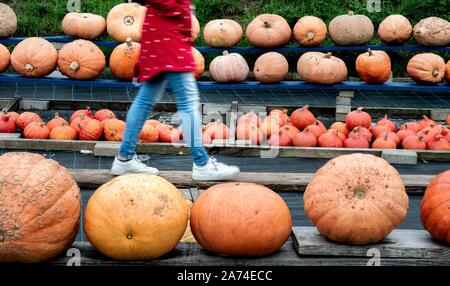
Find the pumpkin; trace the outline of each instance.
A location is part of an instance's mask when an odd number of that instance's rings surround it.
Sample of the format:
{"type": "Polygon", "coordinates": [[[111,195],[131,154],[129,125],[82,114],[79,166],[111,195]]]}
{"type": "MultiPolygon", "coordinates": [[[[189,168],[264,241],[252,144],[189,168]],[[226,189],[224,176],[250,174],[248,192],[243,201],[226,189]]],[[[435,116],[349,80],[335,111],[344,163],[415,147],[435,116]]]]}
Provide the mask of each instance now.
{"type": "Polygon", "coordinates": [[[301,78],[305,81],[310,83],[319,84],[335,84],[340,83],[346,79],[348,71],[345,63],[340,59],[334,56],[330,53],[325,54],[320,52],[307,52],[302,55],[299,59],[297,65],[297,71],[301,78]]]}
{"type": "Polygon", "coordinates": [[[279,133],[284,135],[284,134],[288,136],[291,140],[292,139],[301,131],[298,128],[293,125],[289,123],[281,127],[279,133]]]}
{"type": "Polygon", "coordinates": [[[427,144],[427,149],[430,150],[434,150],[449,151],[450,149],[450,143],[446,140],[440,135],[436,135],[433,139],[429,140],[426,144],[427,144]]]}
{"type": "Polygon", "coordinates": [[[335,17],[329,24],[329,33],[332,41],[337,45],[363,45],[368,43],[372,39],[374,32],[374,27],[372,21],[367,16],[363,15],[356,15],[351,11],[349,11],[348,14],[335,17]]]}
{"type": "Polygon", "coordinates": [[[16,132],[15,120],[9,114],[5,114],[2,112],[0,112],[0,133],[12,133],[16,132]]]}
{"type": "Polygon", "coordinates": [[[3,3],[0,3],[0,38],[6,38],[12,36],[16,32],[17,26],[17,17],[15,13],[11,8],[11,7],[3,3]]]}
{"type": "Polygon", "coordinates": [[[103,127],[100,121],[95,119],[89,119],[81,122],[79,134],[79,139],[82,140],[89,140],[91,141],[100,139],[103,133],[103,127]]]}
{"type": "Polygon", "coordinates": [[[446,127],[444,127],[446,126],[442,127],[441,136],[450,143],[450,132],[449,128],[450,126],[446,127]]]}
{"type": "Polygon", "coordinates": [[[233,256],[263,256],[274,252],[281,248],[288,238],[291,232],[292,223],[289,209],[284,201],[278,194],[263,186],[251,183],[242,183],[233,182],[215,185],[201,194],[192,207],[190,224],[192,232],[197,242],[208,251],[222,255],[233,256]]]}
{"type": "Polygon", "coordinates": [[[109,35],[116,41],[121,43],[125,42],[127,38],[131,38],[133,42],[139,42],[141,37],[141,31],[145,17],[146,11],[146,7],[140,5],[136,3],[123,3],[117,5],[111,9],[107,16],[107,30],[109,35]]]}
{"type": "Polygon", "coordinates": [[[325,23],[319,18],[314,16],[305,16],[300,18],[294,27],[293,34],[295,39],[301,46],[312,47],[321,45],[325,40],[327,36],[327,27],[325,23]]]}
{"type": "Polygon", "coordinates": [[[234,53],[229,54],[227,51],[223,51],[223,55],[217,57],[213,59],[210,65],[209,69],[212,79],[218,82],[241,82],[247,79],[249,72],[249,67],[246,61],[240,54],[234,53]]]}
{"type": "Polygon", "coordinates": [[[78,117],[82,115],[86,116],[84,117],[94,118],[94,117],[90,108],[90,107],[87,106],[85,109],[76,110],[71,116],[69,121],[70,123],[78,117]]]}
{"type": "Polygon", "coordinates": [[[290,121],[290,119],[287,113],[287,111],[286,109],[280,110],[282,109],[274,109],[270,111],[269,115],[273,118],[278,121],[280,126],[283,126],[289,123],[290,121]]]}
{"type": "Polygon", "coordinates": [[[403,149],[422,150],[426,150],[427,148],[427,146],[423,139],[423,135],[411,135],[406,137],[405,137],[402,142],[402,145],[403,149]]]}
{"type": "MultiPolygon", "coordinates": [[[[370,131],[375,138],[378,138],[380,135],[381,134],[386,131],[391,131],[391,130],[388,126],[384,125],[377,125],[370,128],[370,131]]],[[[357,126],[356,128],[358,128],[357,126]]]]}
{"type": "Polygon", "coordinates": [[[360,77],[364,82],[369,83],[383,83],[389,80],[391,73],[391,63],[389,55],[386,52],[377,50],[373,51],[368,48],[368,52],[359,55],[356,60],[356,69],[360,77]]]}
{"type": "Polygon", "coordinates": [[[130,37],[125,42],[119,45],[115,48],[111,54],[109,62],[111,74],[115,77],[120,80],[131,80],[135,75],[135,66],[139,58],[141,46],[139,43],[134,43],[130,37]]]}
{"type": "Polygon", "coordinates": [[[450,204],[450,169],[433,178],[428,185],[420,205],[420,220],[425,229],[437,240],[450,244],[450,222],[449,218],[450,210],[449,206],[450,204]]]}
{"type": "Polygon", "coordinates": [[[419,83],[431,84],[435,84],[441,82],[445,75],[445,71],[446,67],[443,58],[438,55],[431,53],[422,53],[416,55],[409,60],[407,67],[407,72],[410,77],[415,81],[419,83]]]}
{"type": "Polygon", "coordinates": [[[243,115],[238,119],[237,124],[240,125],[246,123],[254,124],[255,125],[259,127],[261,125],[262,121],[260,117],[254,112],[256,111],[251,111],[243,115]]]}
{"type": "Polygon", "coordinates": [[[314,115],[309,111],[309,106],[307,105],[305,106],[297,109],[292,112],[290,119],[292,124],[298,128],[303,129],[309,125],[315,124],[316,123],[316,119],[314,115]]]}
{"type": "Polygon", "coordinates": [[[263,14],[258,16],[249,23],[246,30],[246,37],[249,43],[257,47],[269,48],[272,47],[279,47],[288,44],[292,37],[292,31],[287,21],[281,16],[274,14],[263,14]]]}
{"type": "Polygon", "coordinates": [[[395,141],[388,137],[389,133],[385,133],[385,136],[383,137],[378,137],[377,140],[376,138],[372,144],[372,148],[381,149],[395,149],[397,148],[397,144],[395,141]]]}
{"type": "Polygon", "coordinates": [[[65,124],[64,122],[60,124],[62,125],[56,126],[50,130],[50,139],[55,140],[76,140],[78,136],[76,131],[66,123],[65,124]]]}
{"type": "Polygon", "coordinates": [[[0,111],[0,113],[4,113],[7,115],[10,116],[11,120],[17,124],[16,122],[19,116],[19,114],[17,112],[11,111],[10,112],[0,111]]]}
{"type": "Polygon", "coordinates": [[[349,132],[350,132],[348,128],[347,128],[345,123],[343,122],[334,122],[330,127],[330,129],[334,129],[342,133],[343,135],[348,136],[349,132]]]}
{"type": "Polygon", "coordinates": [[[85,210],[84,229],[89,242],[101,253],[115,260],[141,260],[157,258],[171,251],[181,239],[186,229],[188,220],[188,209],[183,196],[174,185],[160,177],[147,174],[129,174],[117,177],[98,188],[89,200],[85,210]]]}
{"type": "Polygon", "coordinates": [[[81,127],[82,124],[87,122],[93,118],[86,116],[83,114],[81,114],[81,115],[77,117],[73,120],[70,123],[70,127],[72,127],[76,132],[79,135],[81,127]]]}
{"type": "Polygon", "coordinates": [[[352,129],[356,127],[361,126],[366,128],[370,128],[371,126],[372,119],[370,115],[367,112],[363,111],[363,107],[360,107],[355,110],[347,114],[345,122],[348,129],[352,129]]]}
{"type": "Polygon", "coordinates": [[[205,60],[203,56],[196,48],[192,47],[192,54],[194,59],[195,65],[195,69],[193,73],[193,74],[196,79],[196,80],[200,79],[205,69],[205,60]]]}
{"type": "Polygon", "coordinates": [[[9,51],[4,45],[0,44],[0,73],[4,72],[8,69],[10,62],[10,53],[9,51]]]}
{"type": "Polygon", "coordinates": [[[254,145],[258,145],[262,142],[263,138],[263,134],[262,130],[255,125],[250,124],[246,123],[247,124],[242,124],[237,126],[236,132],[236,136],[237,140],[246,140],[250,141],[254,145]]]}
{"type": "Polygon", "coordinates": [[[59,52],[58,63],[58,67],[61,73],[73,79],[86,80],[96,79],[104,70],[106,65],[105,55],[103,53],[96,45],[89,41],[83,40],[77,40],[63,46],[63,47],[59,52]]]}
{"type": "Polygon", "coordinates": [[[176,128],[171,125],[165,124],[160,124],[158,128],[158,131],[159,141],[165,143],[174,143],[180,141],[180,133],[176,128]]]}
{"type": "Polygon", "coordinates": [[[228,127],[224,123],[218,122],[213,122],[207,126],[204,132],[204,136],[205,135],[212,139],[210,140],[221,139],[228,139],[229,137],[230,131],[228,127]]]}
{"type": "Polygon", "coordinates": [[[37,114],[32,112],[24,112],[20,114],[15,123],[16,123],[16,126],[21,129],[24,130],[27,125],[33,122],[37,122],[38,123],[43,121],[41,117],[37,114]]]}
{"type": "Polygon", "coordinates": [[[428,127],[432,125],[437,125],[437,122],[429,118],[425,115],[423,115],[421,120],[418,122],[419,126],[419,130],[416,131],[419,131],[428,127]]]}
{"type": "MultiPolygon", "coordinates": [[[[265,117],[260,126],[259,125],[261,131],[266,138],[270,138],[272,134],[274,134],[278,133],[281,125],[280,121],[281,121],[280,117],[268,115],[270,116],[265,117]]],[[[258,127],[259,126],[253,123],[250,123],[246,125],[254,125],[258,127]]],[[[237,125],[241,125],[243,124],[239,124],[237,125]]]]}
{"type": "Polygon", "coordinates": [[[339,132],[336,130],[331,130],[330,132],[326,132],[319,137],[317,143],[318,141],[318,146],[323,147],[338,148],[342,148],[344,139],[339,136],[339,132]]]}
{"type": "Polygon", "coordinates": [[[343,145],[344,148],[369,148],[369,141],[361,134],[357,131],[354,131],[354,134],[353,134],[346,139],[344,140],[343,145]]]}
{"type": "Polygon", "coordinates": [[[149,143],[153,143],[158,142],[158,129],[154,126],[150,124],[144,124],[139,137],[139,142],[149,143]]]}
{"type": "Polygon", "coordinates": [[[150,120],[146,120],[144,124],[149,124],[157,128],[162,124],[157,120],[153,119],[150,120]]]}
{"type": "Polygon", "coordinates": [[[98,38],[105,32],[106,28],[106,22],[104,17],[97,15],[89,13],[85,13],[69,12],[63,19],[62,24],[62,28],[63,32],[67,35],[75,38],[79,38],[88,40],[92,40],[98,38]]]}
{"type": "Polygon", "coordinates": [[[327,131],[325,127],[319,123],[319,121],[315,120],[317,121],[313,124],[307,126],[306,128],[308,128],[310,132],[316,136],[316,138],[318,138],[327,131]]]}
{"type": "Polygon", "coordinates": [[[242,38],[243,34],[243,30],[239,23],[233,20],[229,19],[217,19],[209,22],[205,25],[203,32],[204,41],[208,46],[216,48],[229,48],[234,46],[240,42],[242,38]]]}
{"type": "Polygon", "coordinates": [[[47,126],[50,131],[54,128],[58,126],[61,126],[64,122],[67,126],[68,124],[68,123],[64,118],[60,117],[58,113],[56,112],[53,119],[50,120],[47,124],[47,126]]]}
{"type": "Polygon", "coordinates": [[[427,143],[435,138],[435,136],[440,135],[442,128],[438,125],[431,124],[430,126],[423,129],[416,134],[421,135],[424,137],[424,141],[427,143]]]}
{"type": "MultiPolygon", "coordinates": [[[[448,83],[450,83],[450,60],[448,61],[446,65],[445,78],[448,83]]],[[[450,125],[450,117],[447,121],[447,125],[450,125]]]]}
{"type": "Polygon", "coordinates": [[[407,137],[417,135],[417,133],[411,130],[407,129],[405,130],[401,130],[397,132],[397,136],[398,136],[401,142],[403,142],[403,140],[407,137]]]}
{"type": "Polygon", "coordinates": [[[197,39],[200,33],[201,28],[198,20],[195,15],[192,14],[191,17],[192,24],[191,31],[191,37],[193,42],[195,42],[197,39]]]}
{"type": "Polygon", "coordinates": [[[305,211],[308,217],[317,228],[320,234],[331,240],[349,244],[360,245],[372,244],[381,241],[397,226],[403,221],[406,216],[409,202],[402,179],[396,169],[383,159],[372,155],[355,153],[355,154],[339,156],[329,161],[316,172],[306,189],[303,197],[305,211]]]}
{"type": "Polygon", "coordinates": [[[126,124],[124,121],[117,119],[114,118],[107,121],[104,125],[104,136],[107,141],[122,141],[123,134],[125,130],[126,124]]]}
{"type": "Polygon", "coordinates": [[[405,17],[401,15],[395,14],[397,15],[391,15],[385,18],[380,24],[378,28],[378,34],[380,38],[384,43],[389,44],[403,44],[407,42],[411,37],[413,30],[413,28],[409,20],[405,17]]]}
{"type": "Polygon", "coordinates": [[[32,122],[26,126],[23,132],[25,138],[30,139],[49,139],[50,131],[44,122],[32,122]]]}
{"type": "Polygon", "coordinates": [[[317,143],[317,138],[309,129],[309,127],[306,127],[303,131],[296,134],[292,141],[294,146],[301,147],[316,147],[317,143]]]}
{"type": "Polygon", "coordinates": [[[108,109],[102,109],[95,112],[94,117],[96,119],[100,121],[116,118],[114,112],[108,109]]]}
{"type": "Polygon", "coordinates": [[[292,146],[293,144],[292,139],[287,133],[279,131],[280,132],[272,134],[267,142],[270,146],[292,146]]]}
{"type": "Polygon", "coordinates": [[[44,39],[35,37],[30,37],[18,43],[11,54],[11,64],[15,71],[26,77],[40,77],[48,75],[55,70],[58,58],[58,52],[51,43],[44,39]]]}
{"type": "Polygon", "coordinates": [[[285,79],[288,74],[289,70],[289,66],[288,62],[285,57],[281,54],[277,52],[269,52],[260,56],[256,61],[254,67],[254,75],[256,80],[263,83],[276,83],[281,81],[285,79]]]}
{"type": "Polygon", "coordinates": [[[420,127],[420,124],[417,122],[408,122],[404,124],[400,127],[400,130],[411,130],[417,133],[419,131],[423,128],[420,127]]]}
{"type": "Polygon", "coordinates": [[[398,135],[394,132],[387,130],[379,134],[378,138],[386,138],[391,140],[395,142],[396,145],[398,145],[402,142],[401,141],[398,135]]]}
{"type": "Polygon", "coordinates": [[[72,244],[78,232],[81,208],[79,188],[67,170],[55,161],[36,154],[11,152],[0,156],[0,180],[2,184],[0,195],[0,205],[1,209],[0,218],[0,262],[24,262],[29,263],[47,261],[57,256],[72,244]]]}
{"type": "Polygon", "coordinates": [[[369,143],[372,141],[372,134],[370,130],[364,127],[360,126],[356,127],[348,134],[349,139],[350,138],[353,138],[351,137],[357,138],[360,136],[361,136],[366,139],[369,143]]]}
{"type": "Polygon", "coordinates": [[[420,45],[427,46],[435,47],[440,46],[446,46],[450,44],[450,22],[438,17],[428,17],[418,22],[414,27],[413,31],[413,35],[415,39],[420,45]]]}
{"type": "Polygon", "coordinates": [[[392,121],[388,119],[387,114],[385,114],[385,116],[376,123],[376,126],[386,126],[393,132],[397,132],[397,128],[396,124],[392,121]]]}

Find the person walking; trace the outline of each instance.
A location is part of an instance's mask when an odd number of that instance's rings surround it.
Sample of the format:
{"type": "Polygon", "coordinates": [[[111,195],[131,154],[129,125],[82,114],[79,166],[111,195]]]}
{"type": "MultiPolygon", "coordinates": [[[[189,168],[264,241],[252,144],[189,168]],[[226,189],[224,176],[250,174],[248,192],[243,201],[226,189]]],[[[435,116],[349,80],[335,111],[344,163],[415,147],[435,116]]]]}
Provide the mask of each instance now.
{"type": "Polygon", "coordinates": [[[190,149],[193,161],[192,179],[197,180],[232,180],[237,178],[240,171],[237,166],[230,166],[219,162],[214,158],[208,156],[202,142],[201,117],[198,110],[199,104],[199,93],[196,81],[192,73],[196,69],[192,53],[193,41],[191,37],[192,20],[190,0],[145,0],[144,5],[148,7],[142,29],[141,42],[141,52],[136,68],[137,79],[142,85],[126,116],[126,126],[119,152],[114,161],[111,170],[112,175],[121,175],[127,173],[140,173],[159,174],[159,170],[149,166],[140,161],[136,155],[136,145],[144,124],[155,104],[160,100],[169,85],[176,98],[178,112],[181,114],[181,125],[185,140],[190,149]]]}

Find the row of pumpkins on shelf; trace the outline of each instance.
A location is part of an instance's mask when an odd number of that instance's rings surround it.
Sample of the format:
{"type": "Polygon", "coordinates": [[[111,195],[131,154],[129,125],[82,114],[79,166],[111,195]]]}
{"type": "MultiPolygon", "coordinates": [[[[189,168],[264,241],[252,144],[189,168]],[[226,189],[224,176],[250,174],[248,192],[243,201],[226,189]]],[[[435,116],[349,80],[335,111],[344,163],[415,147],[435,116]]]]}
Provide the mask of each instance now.
{"type": "MultiPolygon", "coordinates": [[[[212,253],[224,256],[242,256],[261,257],[278,251],[288,239],[292,230],[291,213],[285,201],[276,193],[264,186],[245,182],[231,182],[214,185],[201,194],[195,202],[187,201],[176,187],[164,178],[146,174],[130,174],[117,177],[99,187],[90,198],[85,209],[83,227],[88,240],[101,254],[116,260],[144,260],[155,259],[168,253],[175,248],[189,228],[197,243],[212,253]]],[[[2,228],[0,235],[0,262],[41,262],[55,258],[71,245],[78,232],[81,215],[80,190],[68,170],[55,161],[33,153],[6,153],[0,157],[2,190],[0,197],[2,228]]],[[[383,159],[372,155],[356,153],[337,157],[329,161],[318,170],[308,185],[303,196],[305,213],[321,234],[329,239],[340,243],[354,245],[367,245],[380,242],[404,221],[409,209],[409,199],[400,175],[396,169],[383,159]]],[[[438,175],[430,182],[420,205],[420,219],[423,226],[436,240],[450,244],[449,232],[448,207],[450,203],[450,170],[438,175]]]]}
{"type": "MultiPolygon", "coordinates": [[[[296,109],[289,117],[285,110],[276,109],[271,111],[268,116],[262,119],[254,112],[250,112],[238,118],[236,133],[236,139],[249,141],[254,145],[313,147],[354,148],[363,148],[394,149],[398,148],[420,150],[450,150],[450,114],[445,122],[446,126],[424,116],[421,121],[404,123],[400,128],[386,116],[373,124],[371,116],[360,108],[347,114],[345,122],[334,122],[328,130],[306,107],[296,109]]],[[[103,138],[108,141],[121,141],[126,125],[124,121],[117,119],[115,114],[110,110],[104,108],[92,114],[90,108],[74,111],[68,121],[57,114],[46,124],[38,114],[31,112],[24,112],[19,115],[14,112],[0,113],[0,133],[14,133],[18,129],[22,131],[25,138],[32,139],[74,140],[99,140],[103,138]]],[[[183,139],[182,129],[154,120],[146,120],[138,141],[145,143],[176,143],[183,139]]],[[[219,122],[211,122],[204,126],[202,131],[203,143],[210,144],[217,139],[230,139],[230,129],[226,124],[219,122]]]]}

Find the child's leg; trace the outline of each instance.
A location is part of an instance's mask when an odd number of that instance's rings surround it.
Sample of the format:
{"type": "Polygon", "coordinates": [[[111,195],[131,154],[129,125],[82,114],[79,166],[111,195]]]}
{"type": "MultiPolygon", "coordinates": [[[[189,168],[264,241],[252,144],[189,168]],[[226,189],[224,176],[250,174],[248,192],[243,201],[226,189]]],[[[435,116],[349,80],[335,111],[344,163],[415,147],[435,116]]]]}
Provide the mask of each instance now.
{"type": "Polygon", "coordinates": [[[182,122],[183,135],[186,142],[190,148],[195,165],[200,166],[206,165],[209,159],[206,151],[203,145],[201,127],[201,119],[198,108],[199,108],[199,93],[195,79],[191,73],[187,72],[166,72],[166,77],[176,97],[177,103],[177,109],[180,114],[182,122]]]}
{"type": "Polygon", "coordinates": [[[131,160],[135,154],[136,146],[142,129],[146,119],[154,106],[160,99],[164,93],[167,83],[163,75],[160,75],[159,77],[153,80],[147,81],[142,85],[127,114],[126,119],[126,126],[123,137],[118,156],[119,160],[131,160]]]}

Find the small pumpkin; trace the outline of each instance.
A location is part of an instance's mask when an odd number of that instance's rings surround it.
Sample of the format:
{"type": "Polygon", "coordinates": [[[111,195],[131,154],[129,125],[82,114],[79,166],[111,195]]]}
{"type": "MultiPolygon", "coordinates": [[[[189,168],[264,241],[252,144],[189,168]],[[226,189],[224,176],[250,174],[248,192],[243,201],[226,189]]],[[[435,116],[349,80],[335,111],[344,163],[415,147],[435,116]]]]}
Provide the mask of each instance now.
{"type": "Polygon", "coordinates": [[[282,16],[274,14],[263,14],[258,16],[249,23],[246,30],[246,37],[249,43],[257,47],[269,48],[272,47],[279,47],[288,44],[292,37],[292,31],[288,23],[282,16]]]}
{"type": "Polygon", "coordinates": [[[5,72],[8,68],[10,64],[10,53],[9,51],[4,45],[0,44],[0,73],[1,73],[5,72]]]}
{"type": "Polygon", "coordinates": [[[440,46],[446,46],[450,44],[450,22],[438,17],[428,17],[418,22],[414,27],[413,31],[413,35],[415,39],[420,45],[427,46],[435,47],[440,46]]]}
{"type": "Polygon", "coordinates": [[[309,129],[309,127],[306,127],[303,131],[296,134],[292,141],[293,141],[293,145],[299,147],[316,147],[317,143],[317,138],[309,129]]]}
{"type": "Polygon", "coordinates": [[[229,54],[227,51],[223,51],[223,55],[217,57],[213,59],[210,65],[209,69],[211,76],[215,81],[220,82],[241,82],[247,79],[249,72],[249,67],[246,61],[240,54],[234,53],[229,54]]]}
{"type": "Polygon", "coordinates": [[[423,139],[424,139],[423,135],[412,135],[405,137],[402,142],[402,147],[403,149],[422,150],[426,150],[427,148],[426,141],[425,143],[423,139]]]}
{"type": "Polygon", "coordinates": [[[218,122],[213,122],[207,126],[204,132],[204,135],[212,139],[210,140],[221,139],[228,139],[230,134],[230,131],[228,127],[224,123],[218,122]]]}
{"type": "Polygon", "coordinates": [[[55,126],[55,127],[51,129],[49,137],[53,140],[76,140],[78,136],[76,131],[66,123],[62,122],[59,126],[55,126]]]}
{"type": "Polygon", "coordinates": [[[94,117],[96,119],[100,121],[116,118],[116,116],[113,111],[112,111],[108,109],[102,109],[95,112],[94,117]]]}
{"type": "Polygon", "coordinates": [[[321,147],[340,148],[342,148],[344,139],[339,136],[339,132],[336,130],[331,130],[331,131],[323,133],[318,139],[318,146],[321,147]]]}
{"type": "Polygon", "coordinates": [[[191,31],[191,36],[194,43],[197,39],[200,33],[201,28],[198,20],[195,15],[191,15],[192,26],[191,31]]]}
{"type": "Polygon", "coordinates": [[[229,48],[234,46],[240,42],[242,38],[243,34],[243,30],[239,23],[233,20],[229,19],[217,19],[209,22],[205,25],[203,32],[204,41],[208,46],[216,48],[229,48]]]}
{"type": "MultiPolygon", "coordinates": [[[[449,60],[446,65],[445,78],[448,83],[450,83],[450,60],[449,60]]],[[[447,125],[450,125],[450,120],[449,118],[447,125]]]]}
{"type": "Polygon", "coordinates": [[[111,54],[109,62],[111,74],[115,77],[120,80],[131,80],[135,75],[135,67],[137,62],[139,58],[141,46],[139,43],[134,43],[130,37],[125,41],[127,42],[121,44],[114,48],[113,52],[111,54]]]}
{"type": "Polygon", "coordinates": [[[69,122],[71,123],[73,120],[82,115],[86,116],[84,117],[94,118],[91,108],[87,106],[85,109],[80,109],[75,111],[71,116],[69,122]]]}
{"type": "Polygon", "coordinates": [[[401,15],[395,14],[396,15],[391,15],[385,18],[380,24],[378,28],[378,34],[380,38],[384,43],[389,44],[403,44],[407,42],[412,36],[413,28],[409,20],[405,17],[401,15]]]}
{"type": "Polygon", "coordinates": [[[67,125],[68,125],[68,123],[64,118],[60,117],[58,113],[56,112],[53,119],[52,119],[47,123],[47,127],[48,127],[50,131],[54,128],[63,124],[63,123],[67,125]]]}
{"type": "Polygon", "coordinates": [[[43,121],[41,117],[37,114],[32,112],[22,112],[16,120],[16,126],[21,129],[24,130],[27,125],[33,122],[37,122],[38,123],[43,121]]]}
{"type": "Polygon", "coordinates": [[[310,83],[319,84],[335,84],[340,83],[346,79],[348,71],[344,61],[334,56],[330,53],[325,54],[320,52],[307,52],[302,55],[299,59],[297,65],[297,71],[301,78],[305,81],[310,83]]]}
{"type": "Polygon", "coordinates": [[[0,133],[12,133],[16,132],[16,128],[15,121],[11,116],[11,115],[0,112],[0,133]]]}
{"type": "Polygon", "coordinates": [[[96,79],[104,70],[106,65],[105,55],[103,53],[94,43],[84,40],[77,40],[63,46],[63,48],[59,51],[58,66],[61,73],[73,79],[86,80],[96,79]]]}
{"type": "MultiPolygon", "coordinates": [[[[275,134],[279,132],[281,124],[281,120],[279,117],[270,115],[264,118],[264,119],[259,126],[260,130],[266,138],[270,138],[272,134],[275,134]]],[[[245,124],[248,126],[252,126],[253,125],[257,127],[259,127],[255,124],[251,122],[245,124]]],[[[238,124],[239,126],[244,124],[238,124]]]]}
{"type": "Polygon", "coordinates": [[[291,146],[293,145],[292,138],[286,133],[281,132],[281,130],[277,133],[272,134],[267,142],[270,146],[291,146]]]}
{"type": "Polygon", "coordinates": [[[15,13],[11,7],[3,3],[0,3],[0,38],[6,38],[11,36],[14,35],[17,29],[17,17],[15,13]]]}
{"type": "Polygon", "coordinates": [[[314,124],[316,123],[316,119],[314,115],[309,111],[309,106],[307,105],[305,106],[297,109],[292,112],[290,119],[291,123],[298,128],[302,130],[303,129],[309,125],[314,124]]]}
{"type": "Polygon", "coordinates": [[[356,15],[351,11],[349,11],[348,14],[335,17],[329,24],[329,33],[332,40],[336,45],[360,45],[367,44],[372,38],[374,34],[374,27],[372,21],[367,16],[363,15],[356,15]]]}
{"type": "Polygon", "coordinates": [[[348,136],[349,132],[350,132],[345,123],[343,122],[334,122],[330,127],[330,129],[334,129],[342,133],[343,135],[348,136]]]}
{"type": "Polygon", "coordinates": [[[153,143],[158,142],[158,137],[159,139],[158,133],[158,129],[154,126],[150,124],[144,124],[139,137],[139,142],[148,143],[153,143]]]}
{"type": "Polygon", "coordinates": [[[398,136],[401,142],[403,142],[406,137],[417,135],[417,133],[411,130],[407,129],[405,130],[401,130],[397,132],[397,136],[398,136]]]}
{"type": "Polygon", "coordinates": [[[77,135],[80,133],[81,126],[83,123],[84,121],[84,124],[93,118],[86,116],[83,114],[81,114],[81,115],[77,117],[70,122],[70,127],[71,127],[76,131],[77,135]]]}
{"type": "Polygon", "coordinates": [[[437,135],[431,140],[430,140],[426,143],[427,145],[427,149],[430,150],[450,151],[450,143],[441,135],[437,135]]]}
{"type": "Polygon", "coordinates": [[[203,56],[196,48],[192,47],[192,54],[194,59],[195,65],[195,69],[193,73],[193,74],[197,81],[198,80],[199,80],[203,74],[205,70],[205,60],[203,56]]]}
{"type": "Polygon", "coordinates": [[[30,37],[18,43],[11,54],[11,64],[15,71],[26,77],[40,77],[48,75],[55,70],[58,59],[58,53],[54,46],[51,43],[44,39],[35,37],[30,37]]]}
{"type": "Polygon", "coordinates": [[[398,145],[401,143],[401,139],[399,137],[396,133],[389,130],[386,130],[378,135],[378,138],[385,138],[389,139],[393,141],[398,145]]]}
{"type": "Polygon", "coordinates": [[[257,115],[255,111],[251,111],[245,114],[240,117],[239,118],[237,123],[238,125],[242,124],[247,123],[253,124],[259,127],[260,126],[262,122],[261,118],[257,115]]]}
{"type": "Polygon", "coordinates": [[[126,124],[124,121],[117,119],[114,118],[107,121],[104,125],[104,136],[107,141],[122,141],[123,134],[125,130],[126,124]]]}
{"type": "Polygon", "coordinates": [[[281,54],[277,52],[269,52],[260,56],[256,61],[254,67],[254,73],[255,79],[262,83],[276,83],[281,81],[285,79],[288,74],[289,70],[289,66],[288,62],[285,57],[281,54]]]}
{"type": "Polygon", "coordinates": [[[82,121],[81,126],[80,124],[79,139],[82,140],[88,140],[92,141],[100,139],[103,133],[103,127],[100,121],[95,119],[88,119],[90,120],[86,120],[82,121]]]}
{"type": "Polygon", "coordinates": [[[397,126],[393,121],[388,118],[387,114],[385,114],[385,116],[376,123],[376,126],[386,126],[393,132],[397,132],[397,126]]]}
{"type": "Polygon", "coordinates": [[[388,137],[389,133],[385,133],[385,135],[384,137],[380,137],[374,140],[374,141],[372,144],[372,148],[381,149],[395,149],[397,148],[397,144],[395,141],[388,137]]]}
{"type": "Polygon", "coordinates": [[[370,128],[371,126],[372,119],[370,115],[367,112],[363,111],[363,107],[360,107],[355,110],[347,114],[345,122],[348,129],[352,129],[356,127],[361,126],[366,128],[370,128]]]}
{"type": "Polygon", "coordinates": [[[356,60],[356,69],[360,77],[364,82],[369,83],[383,83],[389,80],[391,72],[391,63],[389,55],[383,51],[373,50],[368,49],[368,52],[359,55],[356,60]]]}
{"type": "Polygon", "coordinates": [[[344,140],[343,145],[344,148],[369,148],[369,141],[361,134],[357,131],[354,131],[354,133],[346,139],[344,140]]]}
{"type": "Polygon", "coordinates": [[[247,124],[242,124],[237,126],[236,132],[236,136],[237,140],[249,140],[254,145],[258,145],[262,142],[263,138],[263,134],[262,130],[255,125],[249,124],[245,123],[247,124]]]}
{"type": "Polygon", "coordinates": [[[107,30],[109,35],[116,41],[121,43],[125,42],[127,38],[131,38],[133,42],[139,42],[141,37],[141,30],[144,22],[146,11],[146,7],[138,4],[139,3],[123,3],[117,5],[110,10],[107,16],[107,30]]]}
{"type": "Polygon", "coordinates": [[[280,126],[283,126],[289,123],[290,121],[290,119],[287,113],[287,111],[286,109],[280,110],[282,109],[272,109],[269,114],[274,120],[278,121],[280,126]]]}
{"type": "Polygon", "coordinates": [[[313,124],[309,125],[304,129],[308,128],[311,133],[312,133],[318,138],[327,131],[325,127],[320,122],[320,121],[315,120],[317,121],[313,124]]]}
{"type": "Polygon", "coordinates": [[[89,40],[93,40],[101,36],[105,32],[106,28],[106,20],[101,16],[89,13],[85,13],[69,12],[63,19],[62,24],[62,28],[63,32],[67,35],[75,38],[79,38],[89,40]]]}
{"type": "Polygon", "coordinates": [[[308,217],[317,228],[320,234],[332,240],[348,244],[363,245],[379,242],[384,238],[397,226],[403,221],[407,214],[409,202],[400,174],[388,162],[381,158],[372,155],[355,153],[355,154],[339,156],[329,161],[317,171],[307,187],[303,197],[305,211],[308,217]]]}
{"type": "Polygon", "coordinates": [[[416,55],[409,60],[407,67],[407,72],[410,77],[415,81],[419,83],[433,84],[440,83],[443,79],[445,75],[445,70],[446,68],[444,60],[441,56],[431,53],[422,53],[416,55]]]}
{"type": "Polygon", "coordinates": [[[417,133],[417,132],[421,130],[422,128],[418,122],[408,122],[404,124],[400,127],[400,130],[411,130],[417,133]]]}
{"type": "Polygon", "coordinates": [[[50,134],[50,131],[44,122],[32,122],[26,126],[23,132],[25,138],[30,139],[48,139],[50,134]]]}
{"type": "Polygon", "coordinates": [[[293,34],[295,39],[301,46],[312,47],[321,45],[325,40],[327,36],[327,27],[325,23],[319,18],[314,16],[305,16],[300,18],[294,27],[293,34]]]}

